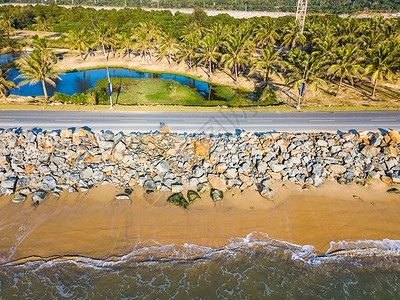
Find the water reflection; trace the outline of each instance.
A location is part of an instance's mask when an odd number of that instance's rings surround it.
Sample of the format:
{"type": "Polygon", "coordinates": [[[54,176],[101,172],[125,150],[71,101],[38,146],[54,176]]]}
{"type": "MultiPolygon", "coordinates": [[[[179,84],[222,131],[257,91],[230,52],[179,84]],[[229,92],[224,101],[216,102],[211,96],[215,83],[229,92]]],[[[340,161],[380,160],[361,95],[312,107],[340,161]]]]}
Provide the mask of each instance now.
{"type": "MultiPolygon", "coordinates": [[[[94,88],[98,80],[107,78],[106,69],[98,69],[96,70],[91,70],[72,72],[58,75],[62,80],[56,79],[56,87],[46,84],[48,95],[53,96],[55,92],[71,95],[84,92],[88,89],[94,88]]],[[[170,74],[161,74],[142,72],[138,72],[133,70],[112,68],[110,71],[110,78],[136,78],[140,79],[145,78],[157,78],[165,80],[173,80],[183,85],[196,89],[201,95],[209,95],[210,91],[209,84],[205,82],[199,81],[185,76],[170,74]]],[[[31,85],[27,84],[23,85],[18,88],[11,90],[11,94],[23,96],[39,96],[43,95],[43,89],[41,83],[31,85]]],[[[8,79],[13,81],[17,84],[21,83],[25,78],[17,78],[21,73],[14,68],[12,68],[8,79]]],[[[13,62],[17,55],[18,54],[7,54],[5,55],[0,55],[0,63],[5,64],[13,62]]]]}

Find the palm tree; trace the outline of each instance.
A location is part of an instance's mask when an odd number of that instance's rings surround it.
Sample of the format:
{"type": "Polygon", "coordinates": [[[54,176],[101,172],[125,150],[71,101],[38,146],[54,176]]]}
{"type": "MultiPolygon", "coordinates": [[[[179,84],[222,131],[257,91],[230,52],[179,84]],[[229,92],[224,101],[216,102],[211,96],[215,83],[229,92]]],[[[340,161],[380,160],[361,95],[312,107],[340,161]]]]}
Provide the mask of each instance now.
{"type": "Polygon", "coordinates": [[[9,69],[2,65],[2,66],[0,69],[0,89],[1,97],[3,98],[8,94],[9,90],[16,87],[16,84],[12,81],[7,79],[9,75],[9,69]]]}
{"type": "Polygon", "coordinates": [[[157,27],[153,21],[146,21],[148,22],[139,23],[140,27],[135,37],[136,39],[136,48],[138,48],[141,55],[145,62],[147,62],[146,55],[148,55],[151,63],[152,59],[152,50],[155,50],[155,44],[156,40],[159,35],[159,31],[157,27]]]}
{"type": "Polygon", "coordinates": [[[198,43],[197,38],[193,37],[194,38],[188,38],[182,41],[178,46],[178,50],[177,54],[178,60],[179,62],[184,61],[186,61],[190,70],[193,67],[195,60],[196,51],[198,43]]]}
{"type": "Polygon", "coordinates": [[[279,37],[279,35],[276,30],[276,22],[271,18],[267,18],[257,26],[255,37],[255,40],[258,46],[262,48],[267,47],[270,45],[275,45],[276,42],[279,37]]]}
{"type": "Polygon", "coordinates": [[[10,32],[14,31],[15,29],[13,26],[13,21],[10,17],[10,16],[4,13],[0,17],[0,28],[5,31],[7,32],[7,38],[10,39],[10,32]]]}
{"type": "Polygon", "coordinates": [[[308,85],[313,92],[314,92],[322,88],[326,88],[327,84],[323,78],[324,74],[321,68],[321,61],[315,53],[309,54],[297,48],[290,51],[286,56],[286,60],[283,64],[285,65],[286,69],[286,85],[293,85],[296,90],[300,88],[302,82],[308,85]]]}
{"type": "Polygon", "coordinates": [[[49,25],[47,23],[46,19],[42,16],[38,16],[35,18],[35,22],[37,22],[33,25],[36,30],[39,31],[44,31],[46,33],[47,30],[49,30],[49,25]]]}
{"type": "Polygon", "coordinates": [[[87,52],[89,48],[89,44],[87,38],[85,29],[80,29],[82,30],[71,30],[68,34],[66,40],[67,45],[70,46],[69,51],[77,50],[82,60],[84,59],[82,51],[83,52],[87,52]]]}
{"type": "Polygon", "coordinates": [[[122,54],[123,56],[128,55],[128,59],[130,60],[130,56],[133,45],[133,42],[132,33],[128,32],[129,31],[124,31],[117,36],[118,40],[118,45],[120,49],[119,48],[118,53],[122,54]]]}
{"type": "Polygon", "coordinates": [[[25,57],[22,62],[19,66],[19,70],[22,74],[16,78],[28,78],[19,84],[22,85],[27,83],[34,84],[41,81],[45,98],[47,100],[48,97],[45,83],[55,86],[56,85],[53,79],[61,79],[57,74],[56,76],[53,66],[53,62],[47,53],[44,53],[47,51],[39,51],[35,50],[30,55],[25,57]]]}
{"type": "Polygon", "coordinates": [[[286,47],[290,49],[296,47],[299,43],[302,47],[306,44],[306,40],[305,36],[301,32],[299,26],[295,23],[290,23],[283,38],[282,46],[286,47]]]}
{"type": "Polygon", "coordinates": [[[371,75],[371,82],[373,83],[374,87],[372,94],[372,97],[375,97],[376,89],[379,82],[383,82],[387,80],[393,81],[394,69],[400,65],[398,57],[395,52],[398,52],[398,49],[393,49],[390,43],[386,43],[384,44],[379,44],[374,48],[367,52],[367,56],[365,72],[366,75],[371,75]]]}
{"type": "Polygon", "coordinates": [[[277,70],[278,66],[282,65],[283,61],[281,60],[280,59],[279,54],[279,50],[275,50],[271,45],[262,50],[261,57],[253,61],[253,66],[250,73],[254,72],[258,69],[262,69],[264,82],[267,84],[268,83],[269,75],[275,73],[275,74],[279,74],[277,70]]]}
{"type": "Polygon", "coordinates": [[[254,51],[254,44],[249,33],[241,29],[239,32],[231,34],[228,38],[227,42],[225,42],[226,52],[222,57],[222,61],[224,62],[224,66],[232,70],[233,68],[233,73],[235,76],[235,81],[237,81],[238,77],[239,70],[244,68],[245,65],[249,64],[250,61],[251,51],[254,51]]]}
{"type": "Polygon", "coordinates": [[[95,46],[100,45],[102,48],[103,54],[106,60],[107,58],[105,48],[109,45],[110,41],[111,30],[110,27],[103,23],[99,23],[95,25],[94,25],[91,31],[95,39],[95,41],[92,47],[97,47],[95,46]]]}
{"type": "Polygon", "coordinates": [[[208,72],[209,70],[208,76],[211,77],[212,75],[213,65],[214,65],[218,64],[218,58],[221,57],[221,53],[219,52],[219,48],[221,44],[221,40],[218,36],[213,34],[214,35],[208,35],[203,38],[199,43],[200,48],[200,52],[195,55],[195,56],[199,58],[199,62],[204,62],[206,68],[208,64],[208,72]]]}
{"type": "Polygon", "coordinates": [[[160,35],[160,47],[158,50],[158,57],[161,58],[166,57],[168,61],[169,65],[170,63],[171,65],[172,55],[176,55],[177,49],[178,49],[178,45],[176,39],[169,34],[165,33],[164,33],[160,35]]]}
{"type": "Polygon", "coordinates": [[[358,64],[360,60],[359,56],[360,50],[356,47],[352,45],[348,45],[338,49],[334,54],[333,58],[332,63],[327,71],[327,73],[340,78],[337,92],[337,96],[339,95],[343,79],[346,78],[353,86],[354,76],[359,76],[363,68],[358,64]]]}

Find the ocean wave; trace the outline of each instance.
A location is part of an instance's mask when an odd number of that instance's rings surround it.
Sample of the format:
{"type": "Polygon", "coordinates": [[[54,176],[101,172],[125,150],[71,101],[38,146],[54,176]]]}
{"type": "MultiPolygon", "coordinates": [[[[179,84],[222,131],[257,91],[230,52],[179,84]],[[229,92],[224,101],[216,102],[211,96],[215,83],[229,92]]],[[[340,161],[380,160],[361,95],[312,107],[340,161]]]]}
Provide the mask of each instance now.
{"type": "Polygon", "coordinates": [[[25,266],[37,268],[43,268],[50,267],[62,263],[71,263],[92,268],[117,268],[120,266],[135,266],[139,264],[165,263],[169,262],[182,263],[191,263],[199,261],[205,261],[217,259],[222,257],[227,258],[241,254],[251,255],[254,254],[266,255],[280,259],[287,259],[292,261],[296,261],[311,265],[319,264],[324,262],[339,261],[344,258],[381,257],[400,257],[400,240],[392,240],[388,239],[380,240],[368,240],[331,242],[328,251],[324,254],[317,253],[313,245],[299,245],[285,241],[278,240],[269,238],[268,234],[257,232],[253,232],[242,238],[231,238],[230,243],[219,249],[191,244],[174,244],[163,245],[154,241],[143,242],[136,245],[130,253],[122,256],[112,256],[101,259],[75,255],[67,255],[47,257],[32,256],[1,264],[0,267],[21,266],[25,266]]]}

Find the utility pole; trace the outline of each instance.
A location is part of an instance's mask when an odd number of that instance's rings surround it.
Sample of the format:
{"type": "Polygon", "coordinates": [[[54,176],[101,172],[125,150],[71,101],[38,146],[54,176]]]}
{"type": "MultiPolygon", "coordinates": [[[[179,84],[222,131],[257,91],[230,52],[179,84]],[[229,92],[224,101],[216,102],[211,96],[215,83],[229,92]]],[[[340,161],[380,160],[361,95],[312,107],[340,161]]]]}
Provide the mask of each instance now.
{"type": "Polygon", "coordinates": [[[300,29],[301,34],[303,34],[304,31],[305,17],[306,19],[307,9],[308,0],[298,0],[297,2],[296,21],[300,29]]]}

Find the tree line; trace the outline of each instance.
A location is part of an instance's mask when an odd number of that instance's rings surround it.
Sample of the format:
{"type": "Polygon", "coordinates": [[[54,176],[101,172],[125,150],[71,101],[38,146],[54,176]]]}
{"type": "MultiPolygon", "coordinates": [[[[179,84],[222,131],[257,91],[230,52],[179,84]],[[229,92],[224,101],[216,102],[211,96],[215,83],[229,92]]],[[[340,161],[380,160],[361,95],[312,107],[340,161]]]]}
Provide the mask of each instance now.
{"type": "MultiPolygon", "coordinates": [[[[124,7],[122,6],[135,7],[164,8],[192,8],[199,7],[204,9],[227,10],[271,11],[272,12],[295,12],[297,0],[266,0],[262,1],[258,0],[153,0],[61,0],[48,0],[43,2],[43,0],[0,0],[0,3],[39,3],[65,5],[82,5],[113,6],[124,7]]],[[[309,12],[316,13],[332,13],[336,14],[362,12],[396,12],[400,10],[400,5],[399,1],[385,0],[312,0],[309,3],[309,12]]]]}
{"type": "MultiPolygon", "coordinates": [[[[207,17],[203,11],[197,9],[191,15],[179,14],[174,15],[163,12],[145,12],[140,10],[100,11],[93,15],[93,10],[79,8],[75,10],[64,10],[68,15],[58,19],[36,18],[36,23],[29,25],[41,30],[53,30],[62,23],[70,29],[56,42],[58,46],[63,45],[76,52],[84,59],[90,51],[101,50],[104,56],[120,56],[128,60],[134,55],[140,56],[143,61],[150,64],[159,59],[164,59],[170,64],[186,64],[189,69],[200,68],[211,78],[216,71],[228,72],[235,82],[241,75],[256,81],[257,85],[268,90],[274,87],[270,80],[272,75],[280,77],[286,86],[298,89],[304,81],[308,91],[322,90],[340,96],[344,84],[351,86],[370,83],[370,96],[375,98],[377,88],[386,82],[394,80],[399,73],[400,41],[400,19],[371,18],[367,19],[343,19],[333,15],[308,17],[302,34],[293,17],[284,17],[277,19],[264,17],[245,20],[237,20],[224,15],[216,17],[207,17]],[[84,21],[75,19],[77,15],[82,16],[89,11],[93,17],[84,21]],[[125,23],[118,26],[120,18],[125,18],[125,23]],[[47,26],[40,23],[44,20],[48,20],[47,26]],[[124,17],[133,15],[132,19],[124,17]]],[[[2,13],[0,26],[3,30],[3,38],[7,39],[15,22],[2,13]]],[[[50,47],[34,46],[41,54],[50,47]]],[[[55,58],[51,55],[44,55],[47,61],[54,62],[55,58]]],[[[57,13],[62,9],[55,7],[49,7],[57,13]]]]}

